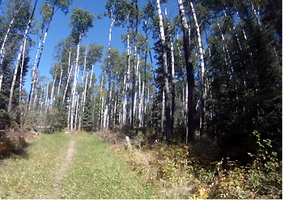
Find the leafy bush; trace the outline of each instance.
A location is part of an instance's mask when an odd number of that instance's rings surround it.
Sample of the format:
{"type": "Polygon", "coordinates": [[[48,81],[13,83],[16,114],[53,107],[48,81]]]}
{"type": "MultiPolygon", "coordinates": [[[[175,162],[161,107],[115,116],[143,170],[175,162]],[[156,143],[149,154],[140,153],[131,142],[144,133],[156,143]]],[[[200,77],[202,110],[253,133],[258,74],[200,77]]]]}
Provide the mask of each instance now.
{"type": "Polygon", "coordinates": [[[232,169],[228,171],[222,170],[218,174],[209,191],[208,197],[214,199],[224,198],[231,199],[278,199],[282,197],[282,161],[279,161],[278,157],[276,152],[269,150],[272,148],[270,140],[265,140],[261,141],[260,135],[256,130],[253,133],[257,140],[256,142],[259,146],[256,154],[247,153],[254,159],[253,163],[245,167],[237,165],[234,161],[227,161],[229,167],[232,167],[232,169]]]}

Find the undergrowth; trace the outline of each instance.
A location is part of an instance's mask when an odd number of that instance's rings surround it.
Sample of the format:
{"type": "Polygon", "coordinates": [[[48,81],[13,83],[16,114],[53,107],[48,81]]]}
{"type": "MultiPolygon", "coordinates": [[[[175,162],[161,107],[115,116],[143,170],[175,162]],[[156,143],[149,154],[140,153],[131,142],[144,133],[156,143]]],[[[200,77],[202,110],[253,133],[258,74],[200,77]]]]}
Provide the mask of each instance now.
{"type": "Polygon", "coordinates": [[[188,146],[184,144],[167,145],[156,140],[152,143],[145,142],[145,138],[141,133],[135,136],[131,141],[133,145],[133,150],[129,151],[125,149],[125,141],[118,138],[125,135],[119,133],[104,132],[97,132],[100,137],[105,136],[105,141],[109,143],[110,140],[114,140],[113,144],[109,147],[123,157],[129,165],[131,169],[138,173],[145,181],[155,185],[158,189],[158,195],[164,198],[171,199],[282,199],[282,161],[278,160],[277,153],[272,151],[271,140],[261,140],[259,133],[255,131],[253,134],[259,147],[256,154],[250,154],[252,163],[243,166],[237,161],[231,161],[229,157],[216,160],[217,156],[217,145],[213,142],[207,139],[198,140],[193,146],[188,146]]]}

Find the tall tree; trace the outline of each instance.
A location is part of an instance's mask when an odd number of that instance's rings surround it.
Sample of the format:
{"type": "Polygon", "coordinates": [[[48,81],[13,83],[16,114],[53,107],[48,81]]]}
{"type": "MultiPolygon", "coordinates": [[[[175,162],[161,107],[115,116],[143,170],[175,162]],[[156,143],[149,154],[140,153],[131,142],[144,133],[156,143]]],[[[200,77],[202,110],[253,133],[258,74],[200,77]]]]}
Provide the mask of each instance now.
{"type": "Polygon", "coordinates": [[[165,108],[166,132],[166,138],[168,142],[170,142],[172,137],[171,138],[172,132],[171,124],[170,107],[170,92],[168,76],[168,69],[167,54],[167,50],[165,34],[164,26],[163,22],[163,18],[161,8],[160,0],[157,0],[157,7],[159,22],[159,27],[160,37],[162,49],[163,70],[164,76],[164,83],[165,103],[165,108]]]}
{"type": "Polygon", "coordinates": [[[70,131],[74,131],[74,121],[76,109],[76,92],[77,80],[79,72],[79,64],[80,46],[82,39],[83,36],[85,36],[89,28],[93,27],[93,23],[94,15],[90,13],[90,12],[86,10],[82,10],[81,8],[74,8],[72,14],[70,15],[71,21],[69,25],[70,26],[72,27],[72,34],[74,38],[77,45],[77,51],[75,63],[75,71],[73,85],[72,89],[71,108],[70,113],[71,111],[70,118],[70,131]]]}
{"type": "Polygon", "coordinates": [[[188,88],[188,141],[189,144],[195,140],[196,120],[195,101],[195,81],[193,67],[192,61],[191,54],[189,31],[186,15],[182,0],[178,0],[179,10],[179,14],[180,14],[183,31],[183,46],[185,54],[186,69],[188,88]]]}
{"type": "Polygon", "coordinates": [[[17,58],[15,67],[14,74],[10,90],[10,93],[8,107],[7,111],[11,113],[13,95],[14,93],[14,88],[15,86],[18,69],[20,65],[21,57],[24,58],[23,54],[25,53],[25,49],[27,40],[27,38],[31,24],[33,20],[35,11],[38,1],[39,0],[36,0],[29,19],[27,25],[26,29],[24,33],[22,43],[20,47],[19,53],[17,58]]]}

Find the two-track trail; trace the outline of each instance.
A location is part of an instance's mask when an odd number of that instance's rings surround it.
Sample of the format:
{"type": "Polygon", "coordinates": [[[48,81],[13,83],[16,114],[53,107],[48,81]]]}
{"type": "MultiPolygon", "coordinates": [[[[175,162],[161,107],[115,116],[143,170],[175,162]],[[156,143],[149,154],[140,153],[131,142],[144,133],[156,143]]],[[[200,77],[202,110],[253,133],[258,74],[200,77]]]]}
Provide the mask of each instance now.
{"type": "Polygon", "coordinates": [[[36,138],[28,148],[26,157],[14,156],[0,166],[0,199],[144,199],[155,198],[155,188],[146,182],[135,172],[131,171],[123,158],[111,150],[107,144],[102,143],[100,139],[95,135],[85,133],[73,134],[68,135],[60,132],[52,134],[41,134],[39,138],[36,138]]]}

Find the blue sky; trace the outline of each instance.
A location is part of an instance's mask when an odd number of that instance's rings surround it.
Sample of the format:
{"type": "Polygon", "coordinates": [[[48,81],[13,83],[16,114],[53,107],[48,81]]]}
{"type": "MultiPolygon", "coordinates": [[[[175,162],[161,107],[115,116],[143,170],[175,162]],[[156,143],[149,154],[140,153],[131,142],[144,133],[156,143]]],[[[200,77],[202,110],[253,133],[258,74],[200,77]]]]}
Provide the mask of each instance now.
{"type": "MultiPolygon", "coordinates": [[[[87,10],[95,15],[94,23],[94,28],[90,29],[87,35],[83,40],[81,45],[86,45],[90,43],[96,43],[104,46],[103,58],[105,57],[105,53],[108,46],[108,38],[109,32],[110,22],[109,18],[105,17],[100,20],[97,19],[97,15],[105,12],[105,8],[106,0],[78,0],[73,3],[72,7],[70,7],[69,13],[65,16],[61,11],[57,11],[54,17],[49,30],[40,65],[39,69],[40,73],[40,76],[48,76],[51,80],[50,69],[51,65],[54,63],[53,58],[53,53],[55,45],[61,40],[69,36],[72,28],[68,27],[70,20],[70,14],[75,7],[80,7],[87,10]]],[[[127,32],[126,28],[114,27],[112,34],[112,47],[119,49],[121,54],[124,50],[125,46],[121,41],[121,34],[125,33],[127,32]]],[[[178,12],[178,8],[177,1],[173,0],[169,0],[167,5],[168,11],[168,15],[172,14],[171,15],[171,20],[178,12]]],[[[31,73],[30,71],[26,77],[25,87],[28,92],[30,90],[31,80],[31,73]]],[[[36,51],[36,45],[30,52],[30,61],[31,69],[34,62],[36,51]]],[[[98,82],[101,71],[100,67],[101,63],[97,63],[95,67],[95,71],[98,82]]],[[[36,18],[40,17],[39,13],[39,9],[46,0],[39,0],[38,5],[36,11],[36,18]]],[[[149,0],[138,0],[140,7],[145,4],[149,0]]],[[[34,41],[38,44],[36,36],[31,36],[34,41]]],[[[142,28],[139,28],[140,33],[142,28]]]]}

